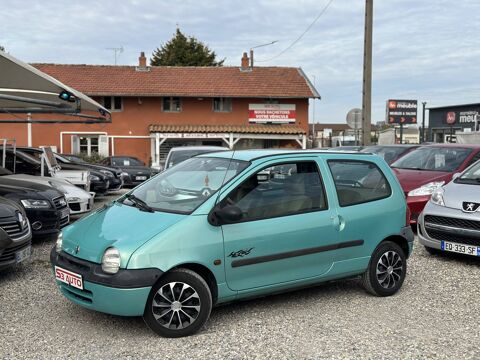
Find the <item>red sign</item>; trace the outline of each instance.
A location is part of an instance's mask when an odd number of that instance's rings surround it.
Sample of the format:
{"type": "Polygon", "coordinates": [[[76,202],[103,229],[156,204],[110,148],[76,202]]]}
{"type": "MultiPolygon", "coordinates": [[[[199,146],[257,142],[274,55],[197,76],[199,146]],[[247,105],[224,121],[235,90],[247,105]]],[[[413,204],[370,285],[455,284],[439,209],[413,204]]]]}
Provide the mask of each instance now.
{"type": "Polygon", "coordinates": [[[451,111],[449,112],[448,112],[446,116],[446,120],[447,124],[454,124],[456,120],[456,116],[455,112],[451,111]]]}
{"type": "Polygon", "coordinates": [[[296,117],[295,104],[249,104],[249,122],[256,123],[293,123],[296,121],[296,117]]]}
{"type": "Polygon", "coordinates": [[[387,101],[387,116],[388,123],[393,124],[416,124],[417,122],[416,115],[417,117],[417,100],[391,100],[391,99],[387,101]]]}

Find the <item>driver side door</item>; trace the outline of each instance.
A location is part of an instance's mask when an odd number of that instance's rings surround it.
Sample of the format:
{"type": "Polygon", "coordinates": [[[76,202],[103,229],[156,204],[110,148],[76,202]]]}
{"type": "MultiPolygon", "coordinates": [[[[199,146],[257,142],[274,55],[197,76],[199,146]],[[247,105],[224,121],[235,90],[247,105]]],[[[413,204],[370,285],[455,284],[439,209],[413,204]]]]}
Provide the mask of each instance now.
{"type": "Polygon", "coordinates": [[[242,218],[232,223],[222,225],[225,254],[225,267],[227,282],[230,289],[238,291],[269,286],[319,276],[329,271],[333,263],[333,255],[338,238],[338,231],[334,221],[336,213],[329,205],[317,162],[312,160],[304,161],[290,161],[276,163],[255,173],[226,196],[218,206],[235,206],[241,209],[242,218]]]}

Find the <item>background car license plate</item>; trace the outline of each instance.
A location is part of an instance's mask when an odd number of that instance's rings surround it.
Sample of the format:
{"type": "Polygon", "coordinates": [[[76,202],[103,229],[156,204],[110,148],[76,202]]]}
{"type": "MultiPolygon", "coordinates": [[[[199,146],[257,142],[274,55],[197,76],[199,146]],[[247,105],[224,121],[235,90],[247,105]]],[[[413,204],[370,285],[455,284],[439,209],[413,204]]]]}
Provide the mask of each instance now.
{"type": "Polygon", "coordinates": [[[29,258],[31,254],[31,248],[29,245],[28,247],[19,251],[15,253],[15,258],[17,263],[19,263],[29,258]]]}
{"type": "Polygon", "coordinates": [[[81,290],[83,290],[83,280],[81,275],[69,271],[57,266],[55,266],[55,278],[60,281],[72,286],[81,290]]]}
{"type": "Polygon", "coordinates": [[[480,247],[463,244],[458,243],[454,243],[443,241],[441,243],[441,249],[444,251],[452,252],[470,255],[475,256],[480,256],[480,247]]]}
{"type": "Polygon", "coordinates": [[[136,180],[145,180],[148,178],[145,176],[136,176],[136,180]]]}

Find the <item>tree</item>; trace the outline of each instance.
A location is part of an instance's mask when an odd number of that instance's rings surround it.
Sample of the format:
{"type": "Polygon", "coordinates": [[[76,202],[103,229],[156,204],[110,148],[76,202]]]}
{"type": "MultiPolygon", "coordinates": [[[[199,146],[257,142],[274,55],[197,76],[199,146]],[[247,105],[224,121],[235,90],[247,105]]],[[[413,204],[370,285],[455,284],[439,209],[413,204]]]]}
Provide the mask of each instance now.
{"type": "Polygon", "coordinates": [[[215,52],[209,49],[206,45],[199,41],[194,37],[190,36],[186,36],[177,28],[176,33],[171,40],[164,44],[153,52],[151,62],[150,62],[152,66],[222,66],[225,59],[217,61],[215,52]]]}

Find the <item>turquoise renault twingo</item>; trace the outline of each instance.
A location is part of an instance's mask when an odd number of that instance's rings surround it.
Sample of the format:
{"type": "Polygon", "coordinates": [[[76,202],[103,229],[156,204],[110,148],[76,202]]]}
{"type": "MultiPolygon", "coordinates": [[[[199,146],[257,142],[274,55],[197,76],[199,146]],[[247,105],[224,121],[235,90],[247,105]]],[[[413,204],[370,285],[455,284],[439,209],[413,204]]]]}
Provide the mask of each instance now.
{"type": "Polygon", "coordinates": [[[56,281],[63,295],[73,302],[93,310],[124,316],[142,316],[149,327],[162,336],[177,337],[193,334],[205,324],[214,305],[248,297],[253,297],[315,284],[325,281],[361,275],[366,289],[376,296],[391,296],[400,289],[406,274],[408,257],[412,250],[413,240],[404,193],[387,164],[379,156],[363,153],[300,151],[249,150],[212,153],[195,157],[165,171],[108,205],[64,229],[51,253],[51,259],[56,281]]]}

